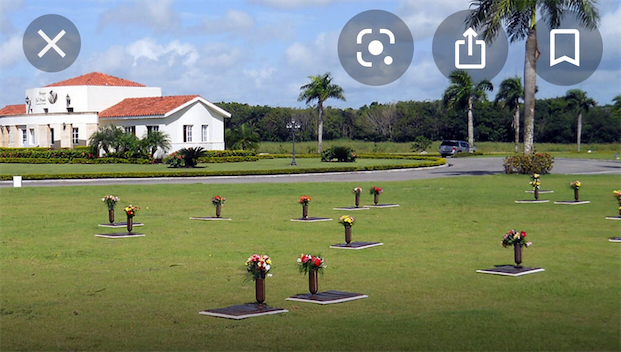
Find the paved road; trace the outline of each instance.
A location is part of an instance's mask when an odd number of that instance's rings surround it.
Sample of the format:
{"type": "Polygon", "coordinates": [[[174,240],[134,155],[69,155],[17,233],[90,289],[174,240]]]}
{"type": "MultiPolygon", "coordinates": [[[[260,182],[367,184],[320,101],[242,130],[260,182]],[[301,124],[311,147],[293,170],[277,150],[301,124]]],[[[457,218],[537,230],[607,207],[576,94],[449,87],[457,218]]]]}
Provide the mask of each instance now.
{"type": "MultiPolygon", "coordinates": [[[[181,184],[198,183],[209,184],[262,183],[330,182],[400,181],[446,177],[473,176],[498,174],[503,172],[502,162],[503,158],[459,158],[455,159],[447,159],[448,166],[437,167],[425,169],[416,169],[338,173],[307,174],[295,175],[249,176],[186,177],[131,179],[57,180],[23,181],[23,187],[40,187],[90,185],[139,184],[181,184]]],[[[621,162],[609,160],[592,160],[555,158],[552,174],[573,174],[577,175],[606,174],[621,175],[621,162]]],[[[12,187],[12,181],[0,181],[0,187],[12,187]]]]}

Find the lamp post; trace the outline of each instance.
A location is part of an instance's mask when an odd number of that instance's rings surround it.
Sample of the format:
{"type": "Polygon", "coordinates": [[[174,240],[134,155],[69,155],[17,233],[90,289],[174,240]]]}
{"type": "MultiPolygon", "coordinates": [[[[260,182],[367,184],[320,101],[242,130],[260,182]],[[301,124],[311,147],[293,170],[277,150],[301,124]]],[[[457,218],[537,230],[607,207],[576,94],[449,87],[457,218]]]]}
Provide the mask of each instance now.
{"type": "Polygon", "coordinates": [[[292,160],[291,165],[293,166],[297,166],[297,164],[295,160],[295,133],[299,131],[301,127],[301,124],[293,119],[291,121],[287,123],[286,127],[287,129],[292,131],[292,140],[293,144],[292,149],[292,160]]]}

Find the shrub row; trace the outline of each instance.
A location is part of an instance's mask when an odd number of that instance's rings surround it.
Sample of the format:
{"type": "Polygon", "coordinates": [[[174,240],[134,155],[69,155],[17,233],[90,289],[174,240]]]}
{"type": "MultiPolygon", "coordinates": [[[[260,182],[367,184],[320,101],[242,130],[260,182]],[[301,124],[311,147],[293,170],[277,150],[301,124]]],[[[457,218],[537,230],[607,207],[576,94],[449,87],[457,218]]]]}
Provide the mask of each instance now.
{"type": "Polygon", "coordinates": [[[208,158],[227,157],[231,157],[235,156],[236,157],[257,156],[256,152],[252,150],[224,150],[220,151],[212,150],[205,150],[205,157],[208,158]]]}
{"type": "Polygon", "coordinates": [[[553,166],[553,159],[549,153],[536,153],[532,155],[526,155],[510,156],[504,159],[504,167],[505,173],[510,174],[516,173],[519,174],[532,174],[536,173],[541,174],[548,174],[553,166]]]}
{"type": "Polygon", "coordinates": [[[457,152],[454,156],[453,154],[453,158],[462,158],[467,157],[484,155],[484,153],[482,152],[475,152],[471,153],[462,152],[458,153],[457,152]]]}
{"type": "Polygon", "coordinates": [[[199,158],[199,162],[202,163],[220,163],[243,162],[254,162],[259,160],[259,156],[231,156],[227,157],[203,157],[199,158]]]}
{"type": "MultiPolygon", "coordinates": [[[[292,154],[261,154],[257,156],[260,158],[258,159],[267,159],[286,158],[292,158],[292,154]]],[[[306,153],[302,153],[300,154],[296,153],[296,158],[318,158],[321,156],[318,154],[306,153]]]]}
{"type": "Polygon", "coordinates": [[[55,158],[64,159],[85,158],[94,159],[97,155],[92,155],[88,150],[72,149],[51,150],[42,148],[3,148],[0,152],[0,158],[33,158],[46,159],[55,158]]]}
{"type": "Polygon", "coordinates": [[[64,158],[48,158],[50,159],[42,158],[0,158],[0,163],[10,163],[33,164],[148,164],[152,162],[147,159],[131,159],[109,158],[99,158],[95,159],[77,158],[70,159],[64,158]]]}

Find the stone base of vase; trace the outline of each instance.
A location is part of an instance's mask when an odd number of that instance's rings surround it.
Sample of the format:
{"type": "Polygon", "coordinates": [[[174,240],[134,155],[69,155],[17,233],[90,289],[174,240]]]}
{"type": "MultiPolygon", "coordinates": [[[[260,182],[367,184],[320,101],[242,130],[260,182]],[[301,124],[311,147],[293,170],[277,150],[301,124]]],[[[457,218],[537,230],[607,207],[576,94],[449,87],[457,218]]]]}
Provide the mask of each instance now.
{"type": "Polygon", "coordinates": [[[401,205],[397,204],[373,204],[369,205],[365,205],[365,207],[372,208],[387,208],[398,207],[401,205]]]}
{"type": "Polygon", "coordinates": [[[522,204],[535,204],[546,203],[550,202],[550,200],[516,200],[515,203],[522,204]]]}
{"type": "Polygon", "coordinates": [[[589,201],[583,201],[581,200],[577,201],[573,200],[571,201],[555,201],[554,204],[567,205],[575,205],[588,204],[591,202],[589,201]]]}
{"type": "Polygon", "coordinates": [[[610,238],[609,241],[612,242],[621,243],[621,237],[612,237],[614,238],[610,238]]]}
{"type": "MultiPolygon", "coordinates": [[[[100,227],[113,228],[126,228],[127,226],[127,222],[119,222],[117,223],[111,223],[101,224],[97,225],[100,227]]],[[[133,222],[133,227],[144,226],[144,224],[142,223],[133,222]]]]}
{"type": "Polygon", "coordinates": [[[352,211],[363,210],[369,210],[369,208],[365,206],[360,206],[362,207],[336,207],[332,209],[335,210],[352,211]]]}
{"type": "Polygon", "coordinates": [[[114,239],[127,238],[140,237],[144,237],[145,235],[146,234],[136,233],[131,233],[125,232],[123,233],[117,233],[103,234],[99,234],[95,235],[95,237],[108,238],[114,239]]]}
{"type": "Polygon", "coordinates": [[[212,221],[218,221],[223,220],[228,221],[232,220],[231,218],[213,217],[191,217],[188,219],[193,220],[212,221]]]}
{"type": "Polygon", "coordinates": [[[546,271],[542,268],[522,267],[517,267],[513,265],[501,265],[491,269],[478,270],[475,272],[480,273],[497,275],[508,276],[520,276],[546,271]]]}
{"type": "Polygon", "coordinates": [[[206,310],[199,312],[199,314],[222,318],[238,320],[254,317],[284,313],[288,312],[288,310],[281,308],[271,307],[265,304],[248,303],[246,304],[238,305],[215,309],[206,310]]]}
{"type": "Polygon", "coordinates": [[[291,221],[298,222],[318,222],[326,221],[330,221],[334,220],[330,218],[314,217],[308,217],[306,218],[301,218],[291,219],[291,221]]]}
{"type": "Polygon", "coordinates": [[[330,248],[343,249],[350,249],[357,250],[369,248],[383,245],[383,243],[377,242],[366,242],[356,241],[354,242],[350,242],[349,244],[345,243],[342,243],[331,245],[330,248]]]}
{"type": "Polygon", "coordinates": [[[285,300],[303,302],[319,304],[323,305],[341,303],[361,299],[368,298],[368,296],[363,294],[339,291],[332,291],[319,292],[313,295],[309,293],[310,294],[301,294],[289,297],[285,300]]]}
{"type": "Polygon", "coordinates": [[[621,220],[621,216],[608,216],[604,219],[613,220],[621,220]]]}

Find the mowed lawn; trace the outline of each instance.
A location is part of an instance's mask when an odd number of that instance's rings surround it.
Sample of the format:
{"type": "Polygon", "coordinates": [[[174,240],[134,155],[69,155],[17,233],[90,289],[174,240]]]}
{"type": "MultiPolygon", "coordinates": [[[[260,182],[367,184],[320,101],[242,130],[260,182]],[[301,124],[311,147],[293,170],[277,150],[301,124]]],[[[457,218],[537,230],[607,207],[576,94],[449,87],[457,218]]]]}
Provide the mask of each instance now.
{"type": "MultiPolygon", "coordinates": [[[[619,175],[580,176],[582,199],[591,200],[591,205],[514,204],[514,200],[530,198],[527,176],[499,175],[401,182],[279,184],[110,186],[0,189],[0,350],[150,351],[155,350],[321,350],[548,351],[619,351],[621,347],[621,244],[609,242],[607,238],[621,235],[621,222],[603,219],[618,212],[611,190],[620,188],[619,175]],[[289,313],[236,321],[198,315],[199,311],[254,301],[254,285],[244,281],[244,261],[252,253],[267,254],[273,258],[273,277],[267,278],[267,304],[288,309],[289,313]],[[328,266],[319,280],[319,290],[338,290],[365,293],[370,298],[341,304],[322,306],[284,300],[293,294],[308,292],[308,279],[297,272],[296,258],[302,253],[322,254],[328,266]],[[331,208],[353,205],[352,187],[364,187],[362,203],[373,201],[367,190],[372,186],[384,187],[381,203],[399,203],[401,207],[350,212],[356,219],[352,240],[384,242],[383,246],[357,251],[329,249],[330,245],[344,241],[343,228],[336,220],[345,213],[331,208]],[[101,197],[110,193],[121,197],[117,218],[127,202],[142,207],[135,220],[146,224],[136,229],[147,237],[112,240],[93,237],[98,233],[115,231],[96,226],[108,219],[101,197]],[[514,278],[480,274],[476,270],[513,262],[513,251],[500,245],[502,235],[511,228],[526,231],[534,246],[524,249],[524,265],[543,267],[545,272],[514,278]],[[331,223],[296,223],[289,220],[302,214],[298,196],[311,195],[310,215],[335,218],[331,223]],[[188,220],[190,216],[211,216],[215,213],[209,199],[217,194],[227,198],[222,214],[234,221],[206,222],[188,220]]],[[[576,177],[557,175],[542,176],[542,189],[554,189],[554,194],[542,194],[541,199],[570,200],[574,196],[567,184],[576,177]]]]}

